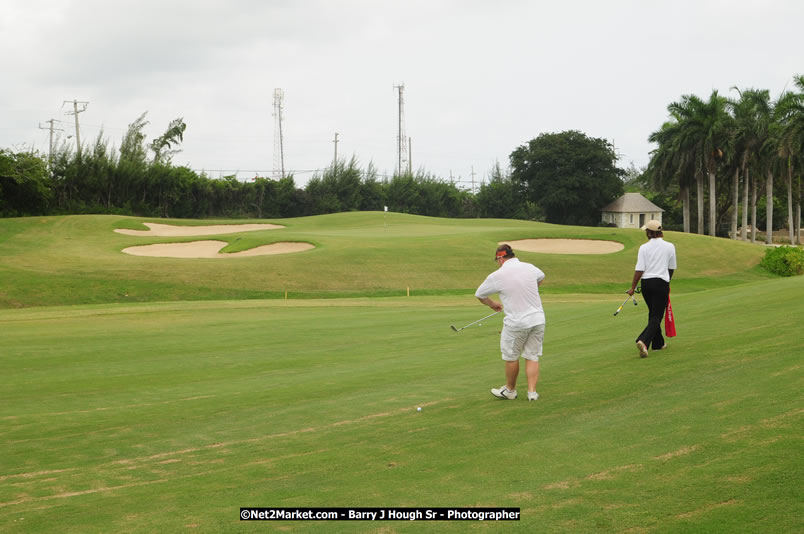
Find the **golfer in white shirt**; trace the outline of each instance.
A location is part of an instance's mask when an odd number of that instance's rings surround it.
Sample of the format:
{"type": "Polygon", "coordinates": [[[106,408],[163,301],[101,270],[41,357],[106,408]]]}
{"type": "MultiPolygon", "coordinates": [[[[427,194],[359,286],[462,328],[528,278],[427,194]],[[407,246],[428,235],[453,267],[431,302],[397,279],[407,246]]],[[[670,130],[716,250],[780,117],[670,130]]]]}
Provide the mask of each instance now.
{"type": "Polygon", "coordinates": [[[633,295],[637,285],[641,279],[642,295],[649,309],[649,322],[635,341],[641,358],[648,357],[648,346],[653,350],[660,350],[666,347],[661,330],[661,321],[664,315],[669,296],[670,286],[670,281],[676,268],[676,257],[674,245],[664,241],[661,223],[655,220],[650,220],[644,227],[649,241],[640,246],[631,288],[626,293],[633,295]]]}
{"type": "Polygon", "coordinates": [[[545,278],[545,274],[538,268],[531,264],[522,262],[517,258],[509,245],[502,245],[496,250],[495,259],[500,268],[491,273],[476,291],[475,296],[484,304],[496,311],[505,310],[504,326],[501,334],[500,347],[505,366],[506,384],[500,388],[491,389],[491,393],[498,398],[512,400],[517,398],[516,383],[519,371],[519,359],[521,355],[526,360],[526,374],[528,386],[528,400],[537,400],[539,396],[535,390],[539,375],[539,359],[541,355],[545,328],[545,316],[539,293],[539,287],[545,278]],[[493,294],[499,294],[501,304],[490,298],[493,294]]]}

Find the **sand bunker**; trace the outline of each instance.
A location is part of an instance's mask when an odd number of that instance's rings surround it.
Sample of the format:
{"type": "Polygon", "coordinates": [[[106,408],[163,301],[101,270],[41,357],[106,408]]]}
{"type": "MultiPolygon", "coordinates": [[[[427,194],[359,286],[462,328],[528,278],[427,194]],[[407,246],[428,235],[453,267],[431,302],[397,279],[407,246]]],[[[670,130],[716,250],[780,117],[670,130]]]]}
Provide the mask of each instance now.
{"type": "Polygon", "coordinates": [[[572,239],[560,239],[544,238],[542,239],[528,239],[513,241],[506,241],[498,243],[500,244],[508,244],[515,250],[520,250],[524,251],[557,254],[605,254],[617,252],[624,249],[624,245],[620,242],[600,240],[572,239]]]}
{"type": "Polygon", "coordinates": [[[219,253],[228,243],[215,240],[207,240],[187,243],[177,243],[157,244],[128,247],[121,251],[127,254],[138,256],[177,258],[225,258],[282,254],[298,252],[309,250],[316,247],[308,243],[296,242],[281,242],[257,247],[244,251],[233,253],[219,253]]]}
{"type": "Polygon", "coordinates": [[[250,231],[281,229],[285,226],[270,224],[252,224],[193,226],[179,226],[154,223],[142,223],[150,229],[148,230],[115,229],[114,231],[121,234],[136,236],[148,236],[167,237],[186,236],[219,235],[250,231]]]}

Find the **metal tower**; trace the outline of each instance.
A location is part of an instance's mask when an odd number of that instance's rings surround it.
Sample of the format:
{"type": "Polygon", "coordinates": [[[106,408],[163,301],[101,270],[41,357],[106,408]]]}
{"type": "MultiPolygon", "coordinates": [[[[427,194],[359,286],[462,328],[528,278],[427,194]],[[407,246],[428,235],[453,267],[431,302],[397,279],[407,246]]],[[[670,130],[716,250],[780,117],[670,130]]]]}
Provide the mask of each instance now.
{"type": "Polygon", "coordinates": [[[398,90],[398,128],[397,145],[398,159],[397,174],[401,176],[408,168],[407,162],[408,158],[408,141],[405,133],[404,116],[404,84],[402,84],[394,87],[398,90]]]}
{"type": "Polygon", "coordinates": [[[273,114],[275,127],[274,136],[274,149],[273,175],[274,179],[279,179],[284,178],[285,174],[284,160],[283,141],[282,123],[283,113],[282,114],[283,107],[284,91],[280,88],[274,89],[273,114]]]}

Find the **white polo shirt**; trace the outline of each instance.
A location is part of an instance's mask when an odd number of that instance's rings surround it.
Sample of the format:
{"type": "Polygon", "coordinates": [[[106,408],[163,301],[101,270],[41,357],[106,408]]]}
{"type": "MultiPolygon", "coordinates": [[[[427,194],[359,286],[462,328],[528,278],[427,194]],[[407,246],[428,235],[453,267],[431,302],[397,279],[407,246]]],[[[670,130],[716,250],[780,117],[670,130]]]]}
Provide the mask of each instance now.
{"type": "Polygon", "coordinates": [[[531,264],[522,262],[517,258],[510,258],[504,262],[500,268],[490,274],[476,291],[475,296],[479,298],[485,298],[497,293],[503,306],[505,315],[504,326],[515,329],[525,329],[545,323],[545,316],[539,293],[538,283],[545,279],[545,274],[538,268],[531,264]]]}
{"type": "Polygon", "coordinates": [[[670,281],[669,269],[676,270],[676,257],[674,245],[663,240],[663,238],[652,238],[646,243],[640,246],[635,271],[643,271],[642,279],[660,278],[669,283],[670,281]]]}

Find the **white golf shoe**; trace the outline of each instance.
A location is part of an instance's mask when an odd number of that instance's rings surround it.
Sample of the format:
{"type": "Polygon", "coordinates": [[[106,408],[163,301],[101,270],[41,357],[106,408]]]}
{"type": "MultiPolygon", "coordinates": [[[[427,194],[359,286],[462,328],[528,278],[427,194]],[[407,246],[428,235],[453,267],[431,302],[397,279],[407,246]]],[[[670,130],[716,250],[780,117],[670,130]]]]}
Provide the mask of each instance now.
{"type": "Polygon", "coordinates": [[[540,395],[536,392],[529,392],[527,393],[528,399],[528,401],[533,401],[538,400],[539,396],[540,395]]]}
{"type": "Polygon", "coordinates": [[[636,342],[637,347],[641,358],[645,358],[648,357],[648,350],[646,344],[640,340],[636,342]]]}
{"type": "Polygon", "coordinates": [[[502,399],[513,400],[517,398],[517,394],[515,390],[513,391],[509,390],[504,384],[500,389],[494,388],[491,389],[491,394],[496,397],[502,399]]]}

